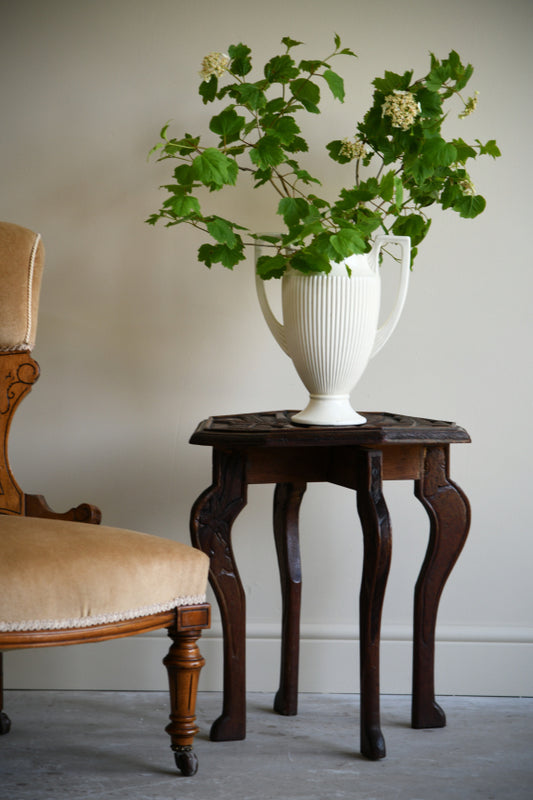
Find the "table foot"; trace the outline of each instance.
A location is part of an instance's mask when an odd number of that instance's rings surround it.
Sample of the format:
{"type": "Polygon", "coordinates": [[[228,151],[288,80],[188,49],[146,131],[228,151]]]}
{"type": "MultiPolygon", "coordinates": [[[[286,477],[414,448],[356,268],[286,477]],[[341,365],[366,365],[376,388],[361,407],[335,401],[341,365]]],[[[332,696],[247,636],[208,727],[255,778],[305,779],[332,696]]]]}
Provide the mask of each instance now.
{"type": "Polygon", "coordinates": [[[446,727],[446,717],[445,713],[439,704],[434,699],[432,703],[428,702],[415,710],[413,705],[412,722],[411,724],[414,729],[436,728],[446,727]]]}
{"type": "Polygon", "coordinates": [[[246,735],[246,728],[245,719],[238,719],[233,716],[221,714],[213,723],[211,728],[209,737],[211,741],[236,741],[245,739],[246,735]]]}
{"type": "Polygon", "coordinates": [[[415,494],[427,511],[430,521],[430,533],[427,551],[415,589],[415,601],[413,647],[413,675],[412,728],[443,727],[446,723],[445,714],[435,700],[434,666],[435,634],[438,606],[444,586],[460,554],[466,540],[470,524],[470,509],[468,500],[460,488],[449,479],[449,446],[433,446],[427,448],[422,478],[415,483],[415,494]]]}
{"type": "Polygon", "coordinates": [[[361,730],[361,754],[370,760],[380,760],[386,756],[386,750],[385,741],[380,727],[372,726],[361,730]]]}
{"type": "Polygon", "coordinates": [[[274,712],[284,716],[294,716],[298,714],[297,703],[297,699],[287,698],[286,693],[280,688],[276,693],[273,705],[274,712]]]}

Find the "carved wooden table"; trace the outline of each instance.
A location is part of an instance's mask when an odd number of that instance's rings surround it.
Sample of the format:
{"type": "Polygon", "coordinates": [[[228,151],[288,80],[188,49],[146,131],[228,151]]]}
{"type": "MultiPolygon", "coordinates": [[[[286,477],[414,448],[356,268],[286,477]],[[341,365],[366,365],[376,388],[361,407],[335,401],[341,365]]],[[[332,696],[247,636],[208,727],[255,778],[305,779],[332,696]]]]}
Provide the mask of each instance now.
{"type": "Polygon", "coordinates": [[[213,483],[195,502],[191,515],[192,543],[211,557],[210,581],[221,611],[224,645],[223,712],[211,727],[211,740],[233,740],[245,738],[245,596],[233,552],[231,538],[232,524],[247,501],[247,484],[276,483],[274,498],[274,533],[281,578],[283,604],[281,677],[273,708],[283,715],[297,714],[301,574],[298,529],[299,507],[308,482],[329,482],[356,490],[358,512],[363,530],[364,558],[360,598],[360,685],[361,753],[372,760],[385,757],[385,744],[380,725],[379,658],[381,615],[391,556],[391,523],[382,490],[382,480],[414,479],[415,493],[430,517],[430,533],[427,551],[415,589],[413,648],[412,727],[417,728],[445,726],[445,714],[435,700],[434,679],[434,652],[437,609],[442,590],[467,538],[471,512],[465,494],[449,477],[449,444],[471,441],[466,431],[453,423],[382,413],[365,413],[366,425],[347,427],[304,427],[291,424],[291,411],[212,417],[199,425],[189,442],[213,447],[213,483]]]}

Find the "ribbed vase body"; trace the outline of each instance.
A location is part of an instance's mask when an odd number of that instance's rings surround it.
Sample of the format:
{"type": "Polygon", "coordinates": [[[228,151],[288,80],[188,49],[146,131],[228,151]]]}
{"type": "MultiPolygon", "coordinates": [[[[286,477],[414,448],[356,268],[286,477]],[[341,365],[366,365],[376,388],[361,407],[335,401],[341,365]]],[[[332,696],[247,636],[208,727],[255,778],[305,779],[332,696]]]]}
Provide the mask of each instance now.
{"type": "MultiPolygon", "coordinates": [[[[310,425],[360,425],[367,421],[350,405],[350,394],[364,371],[369,360],[381,349],[395,329],[404,305],[407,292],[410,264],[410,238],[387,235],[379,235],[370,253],[351,256],[339,263],[331,263],[329,273],[305,274],[290,268],[282,278],[282,299],[283,323],[278,322],[269,305],[263,281],[256,273],[256,285],[259,302],[266,322],[280,346],[292,360],[299,376],[309,393],[309,402],[305,409],[292,417],[292,422],[310,425]],[[381,297],[381,287],[378,263],[380,252],[384,245],[401,246],[402,252],[398,293],[392,311],[383,324],[378,328],[381,297]]],[[[259,244],[256,249],[256,258],[262,249],[259,244]]]]}
{"type": "MultiPolygon", "coordinates": [[[[299,275],[292,271],[284,280],[283,291],[283,318],[287,339],[287,347],[299,376],[311,396],[347,397],[363,373],[370,357],[376,335],[380,302],[380,283],[378,275],[369,271],[366,275],[349,277],[344,268],[344,274],[299,275]]],[[[352,412],[347,414],[350,418],[346,424],[353,420],[352,412]]]]}
{"type": "Polygon", "coordinates": [[[368,269],[365,274],[349,276],[344,267],[329,274],[305,275],[293,271],[284,278],[282,294],[283,316],[287,347],[299,376],[309,393],[312,407],[294,418],[296,422],[306,422],[313,416],[313,424],[327,424],[334,407],[336,415],[341,414],[341,420],[336,418],[335,424],[353,424],[364,421],[350,406],[349,395],[366,368],[375,340],[380,304],[380,280],[378,274],[368,269]]]}

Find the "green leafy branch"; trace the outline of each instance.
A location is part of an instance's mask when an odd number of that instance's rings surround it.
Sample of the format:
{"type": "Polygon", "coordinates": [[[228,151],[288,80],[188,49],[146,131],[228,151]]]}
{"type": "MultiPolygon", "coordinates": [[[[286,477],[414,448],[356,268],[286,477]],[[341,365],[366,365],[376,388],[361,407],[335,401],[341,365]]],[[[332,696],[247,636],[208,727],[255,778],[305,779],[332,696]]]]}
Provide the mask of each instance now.
{"type": "Polygon", "coordinates": [[[447,115],[443,105],[455,96],[461,101],[463,118],[473,112],[478,98],[462,100],[461,93],[474,73],[471,65],[464,66],[455,50],[441,62],[432,53],[430,69],[426,77],[413,81],[412,70],[401,75],[389,71],[374,80],[373,104],[357,127],[356,136],[326,144],[330,157],[340,165],[349,165],[351,180],[334,201],[317,196],[311,188],[322,183],[298,162],[298,155],[309,151],[298,121],[301,113],[319,114],[323,83],[337,101],[345,102],[344,79],[331,68],[331,62],[341,55],[357,57],[335,34],[333,52],[323,59],[295,61],[292,51],[303,43],[284,36],[284,51],[268,60],[259,79],[251,82],[251,49],[243,43],[229,47],[227,56],[216,52],[206,57],[199,92],[204,104],[230,100],[209,122],[209,131],[217,137],[216,145],[204,146],[200,137],[186,133],[181,139],[168,138],[169,123],[162,128],[159,141],[149,153],[178,162],[161,208],[146,220],[153,225],[162,219],[168,227],[185,222],[203,231],[213,240],[199,247],[198,258],[209,267],[217,262],[230,269],[245,258],[244,247],[264,236],[221,216],[203,213],[200,202],[201,191],[216,192],[236,184],[240,175],[252,179],[254,187],[271,186],[278,197],[276,210],[287,228],[284,233],[266,238],[272,253],[257,260],[257,272],[262,278],[281,277],[289,266],[305,273],[329,271],[331,262],[369,251],[376,231],[411,236],[413,260],[431,225],[426,209],[434,203],[471,219],[485,210],[485,199],[476,193],[465,165],[480,155],[500,156],[496,141],[466,143],[463,139],[444,140],[441,130],[447,115]],[[375,174],[366,177],[370,166],[375,167],[375,174]]]}

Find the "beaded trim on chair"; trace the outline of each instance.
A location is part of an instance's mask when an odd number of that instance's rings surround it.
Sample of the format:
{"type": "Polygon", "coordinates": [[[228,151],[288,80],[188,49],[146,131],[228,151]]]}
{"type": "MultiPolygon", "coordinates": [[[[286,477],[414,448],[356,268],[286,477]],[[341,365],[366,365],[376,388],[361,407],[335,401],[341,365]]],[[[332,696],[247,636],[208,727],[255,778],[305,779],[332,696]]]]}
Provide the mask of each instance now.
{"type": "Polygon", "coordinates": [[[33,280],[36,256],[39,244],[41,240],[41,235],[37,233],[33,244],[28,267],[27,290],[27,322],[25,335],[23,345],[29,348],[31,347],[31,337],[33,322],[32,312],[33,298],[33,280]]]}
{"type": "Polygon", "coordinates": [[[124,621],[138,618],[171,610],[176,607],[185,606],[200,605],[206,602],[206,595],[201,595],[176,598],[168,603],[153,605],[127,611],[101,615],[57,620],[29,620],[17,622],[0,622],[0,632],[15,632],[49,630],[61,630],[75,628],[82,628],[124,621]]]}
{"type": "Polygon", "coordinates": [[[0,345],[0,352],[3,353],[30,352],[31,348],[30,344],[25,343],[10,346],[6,345],[0,345]]]}

